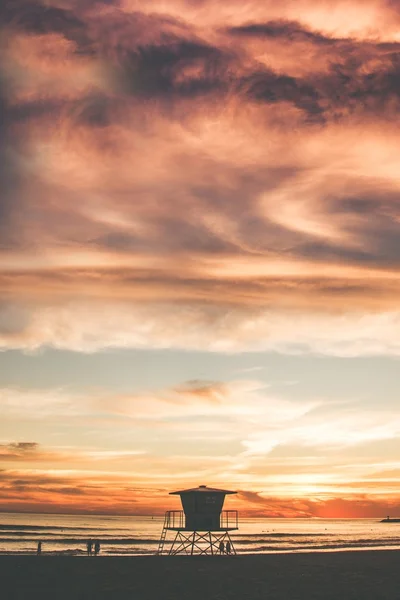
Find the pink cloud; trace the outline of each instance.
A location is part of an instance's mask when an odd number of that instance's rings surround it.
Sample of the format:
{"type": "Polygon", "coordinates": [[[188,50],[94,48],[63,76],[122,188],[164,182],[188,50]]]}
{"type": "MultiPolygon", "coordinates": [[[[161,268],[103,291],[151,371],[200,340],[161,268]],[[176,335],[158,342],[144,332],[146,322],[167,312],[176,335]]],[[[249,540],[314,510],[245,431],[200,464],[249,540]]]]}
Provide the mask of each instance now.
{"type": "Polygon", "coordinates": [[[4,301],[0,334],[3,347],[37,347],[44,345],[85,350],[111,346],[152,346],[219,349],[257,348],[263,338],[266,348],[287,349],[301,339],[307,349],[344,354],[398,352],[394,334],[398,317],[398,225],[399,219],[396,117],[398,112],[396,14],[393,5],[372,0],[366,3],[267,2],[191,3],[185,1],[107,4],[87,2],[43,5],[32,0],[16,8],[4,8],[8,24],[3,32],[7,43],[2,63],[6,127],[1,150],[7,181],[2,198],[3,244],[0,255],[0,287],[4,301]]]}

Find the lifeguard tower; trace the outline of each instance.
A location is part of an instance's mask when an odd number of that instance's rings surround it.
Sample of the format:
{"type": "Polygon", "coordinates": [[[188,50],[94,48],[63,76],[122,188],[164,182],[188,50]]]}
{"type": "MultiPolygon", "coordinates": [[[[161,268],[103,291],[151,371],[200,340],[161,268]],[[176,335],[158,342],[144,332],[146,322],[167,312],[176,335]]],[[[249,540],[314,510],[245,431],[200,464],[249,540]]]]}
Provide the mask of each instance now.
{"type": "Polygon", "coordinates": [[[226,495],[237,494],[233,491],[216,489],[202,485],[196,488],[173,492],[169,493],[173,495],[180,495],[183,510],[172,510],[165,513],[164,524],[157,553],[159,555],[163,554],[168,531],[176,532],[168,553],[169,555],[184,554],[192,555],[197,554],[213,555],[220,554],[222,548],[232,554],[236,554],[229,532],[238,529],[238,510],[222,510],[226,495]]]}

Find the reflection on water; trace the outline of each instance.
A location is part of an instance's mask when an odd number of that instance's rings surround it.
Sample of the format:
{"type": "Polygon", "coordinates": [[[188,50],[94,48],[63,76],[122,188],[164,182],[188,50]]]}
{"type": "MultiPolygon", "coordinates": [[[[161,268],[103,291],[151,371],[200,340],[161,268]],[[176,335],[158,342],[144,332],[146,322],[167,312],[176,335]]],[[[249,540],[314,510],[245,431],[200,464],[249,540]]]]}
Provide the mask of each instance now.
{"type": "MultiPolygon", "coordinates": [[[[125,555],[152,554],[156,552],[163,523],[163,517],[132,517],[81,515],[51,515],[2,513],[0,517],[0,553],[35,553],[38,541],[42,540],[42,553],[86,554],[86,543],[89,539],[101,541],[101,555],[125,555]]],[[[377,520],[365,519],[243,519],[239,522],[240,529],[232,537],[238,553],[270,553],[287,552],[400,548],[400,523],[381,523],[377,520]]]]}

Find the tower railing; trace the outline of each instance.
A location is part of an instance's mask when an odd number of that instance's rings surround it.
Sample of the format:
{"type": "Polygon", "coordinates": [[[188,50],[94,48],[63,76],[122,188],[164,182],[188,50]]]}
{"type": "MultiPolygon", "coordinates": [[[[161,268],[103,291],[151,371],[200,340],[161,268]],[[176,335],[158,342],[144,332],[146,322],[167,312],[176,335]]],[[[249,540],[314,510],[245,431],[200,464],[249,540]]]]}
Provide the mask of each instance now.
{"type": "MultiPolygon", "coordinates": [[[[185,529],[185,515],[183,510],[172,510],[166,512],[165,514],[164,529],[185,529]]],[[[223,510],[220,514],[220,530],[233,529],[238,529],[238,510],[223,510]]]]}
{"type": "Polygon", "coordinates": [[[183,510],[170,510],[165,513],[165,527],[175,529],[185,529],[185,516],[183,510]]]}
{"type": "Polygon", "coordinates": [[[222,510],[220,517],[220,525],[221,529],[238,529],[238,510],[222,510]]]}

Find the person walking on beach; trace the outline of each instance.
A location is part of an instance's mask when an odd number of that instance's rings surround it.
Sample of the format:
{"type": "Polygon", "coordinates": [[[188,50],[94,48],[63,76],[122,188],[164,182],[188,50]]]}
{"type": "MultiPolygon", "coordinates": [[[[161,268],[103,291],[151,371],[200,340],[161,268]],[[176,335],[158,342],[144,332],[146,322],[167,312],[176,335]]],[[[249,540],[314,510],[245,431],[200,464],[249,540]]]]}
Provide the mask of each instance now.
{"type": "Polygon", "coordinates": [[[96,541],[94,547],[94,553],[96,557],[99,554],[100,550],[100,542],[98,541],[96,541]]]}
{"type": "Polygon", "coordinates": [[[229,556],[231,553],[231,545],[230,541],[227,541],[226,546],[226,552],[229,556]]]}
{"type": "Polygon", "coordinates": [[[225,546],[223,541],[221,539],[219,546],[219,550],[220,554],[224,554],[225,546]]]}
{"type": "Polygon", "coordinates": [[[37,545],[37,555],[41,555],[42,549],[42,543],[40,540],[37,545]]]}
{"type": "Polygon", "coordinates": [[[89,540],[87,543],[87,554],[89,557],[92,553],[92,542],[89,540]]]}

